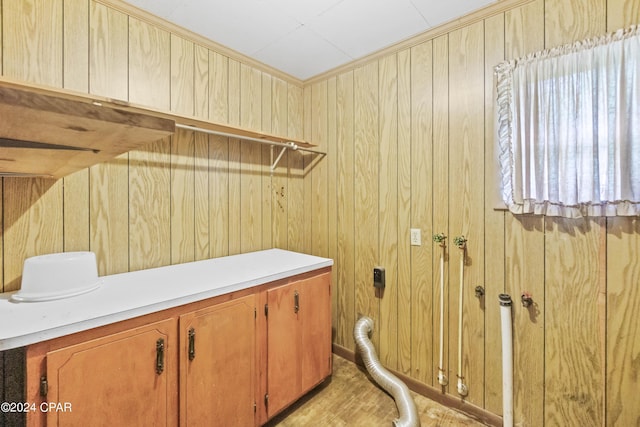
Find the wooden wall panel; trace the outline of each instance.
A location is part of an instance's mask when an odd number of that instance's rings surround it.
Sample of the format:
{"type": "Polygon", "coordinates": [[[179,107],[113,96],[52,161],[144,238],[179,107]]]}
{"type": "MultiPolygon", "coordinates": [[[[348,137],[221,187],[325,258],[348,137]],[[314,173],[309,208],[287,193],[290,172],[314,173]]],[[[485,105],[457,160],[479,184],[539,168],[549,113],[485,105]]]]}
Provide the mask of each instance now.
{"type": "MultiPolygon", "coordinates": [[[[211,257],[218,257],[228,255],[230,250],[231,230],[231,224],[239,224],[238,218],[230,219],[231,204],[230,199],[230,143],[229,138],[216,136],[209,136],[209,179],[208,183],[210,204],[209,209],[209,248],[211,257]]],[[[229,91],[231,86],[230,82],[238,83],[236,73],[230,81],[230,62],[228,58],[215,52],[209,52],[209,88],[210,92],[209,103],[209,119],[224,123],[229,122],[230,112],[229,91]]],[[[239,229],[233,227],[234,239],[234,245],[239,242],[239,229]]],[[[234,120],[238,120],[238,113],[237,108],[233,114],[234,120]]],[[[238,71],[235,61],[233,68],[238,71]]],[[[237,140],[234,145],[238,145],[237,140]]],[[[237,214],[237,209],[233,212],[237,214]]]]}
{"type": "Polygon", "coordinates": [[[8,0],[3,2],[3,65],[3,75],[29,82],[57,87],[62,87],[63,46],[62,42],[63,32],[63,0],[8,0]]]}
{"type": "MultiPolygon", "coordinates": [[[[17,178],[3,178],[3,248],[10,248],[3,255],[4,281],[4,292],[19,289],[21,281],[23,261],[29,257],[63,250],[63,182],[40,178],[29,179],[17,178]]],[[[3,2],[3,71],[5,76],[45,85],[60,87],[63,81],[62,57],[63,47],[62,42],[63,26],[61,1],[34,0],[29,2],[18,1],[3,2]],[[42,67],[43,62],[49,66],[42,67]]]]}
{"type": "MultiPolygon", "coordinates": [[[[273,198],[272,203],[273,220],[272,225],[272,239],[274,248],[288,249],[288,178],[288,165],[289,154],[287,150],[280,160],[273,174],[271,194],[273,198]]],[[[272,82],[272,104],[271,108],[272,114],[272,130],[274,134],[286,134],[288,126],[288,86],[286,82],[275,77],[272,82]]],[[[279,151],[280,150],[274,150],[274,158],[279,151]]]]}
{"type": "MultiPolygon", "coordinates": [[[[80,0],[65,0],[63,8],[63,84],[65,88],[84,93],[89,91],[89,2],[80,0]]],[[[89,250],[89,169],[84,169],[64,178],[63,185],[63,192],[64,251],[84,251],[89,250]]]]}
{"type": "MultiPolygon", "coordinates": [[[[300,227],[302,245],[300,250],[305,253],[309,253],[312,251],[313,239],[312,233],[313,203],[313,197],[312,193],[313,185],[313,156],[305,153],[301,153],[303,165],[303,196],[301,200],[303,207],[301,229],[300,227]]],[[[305,86],[303,89],[303,108],[302,112],[303,122],[303,139],[307,140],[311,140],[312,134],[312,86],[305,86]]]]}
{"type": "Polygon", "coordinates": [[[210,53],[208,48],[196,44],[194,47],[194,92],[193,96],[194,102],[194,116],[205,120],[209,118],[209,99],[210,95],[209,90],[209,57],[210,53]]]}
{"type": "Polygon", "coordinates": [[[496,131],[494,127],[495,116],[494,105],[495,88],[493,67],[504,59],[504,38],[505,24],[504,13],[485,20],[485,68],[484,72],[485,84],[484,88],[485,146],[484,210],[485,244],[484,252],[485,274],[483,285],[485,293],[480,302],[485,312],[485,362],[484,407],[492,413],[502,414],[502,361],[501,352],[497,351],[501,346],[501,325],[500,310],[496,309],[498,305],[498,295],[505,292],[504,272],[505,268],[505,212],[494,210],[493,200],[499,200],[499,196],[494,196],[499,188],[497,152],[494,136],[496,131]]]}
{"type": "MultiPolygon", "coordinates": [[[[240,229],[241,239],[240,252],[248,252],[262,249],[262,184],[261,180],[262,160],[262,145],[244,142],[240,144],[240,196],[241,200],[240,211],[240,229]]],[[[261,94],[262,75],[260,71],[241,64],[240,109],[240,125],[246,128],[260,130],[261,124],[261,94]]]]}
{"type": "Polygon", "coordinates": [[[411,86],[411,51],[407,49],[397,53],[398,69],[398,206],[398,263],[397,267],[398,305],[398,370],[408,376],[411,371],[411,247],[409,247],[411,222],[411,86]]]}
{"type": "Polygon", "coordinates": [[[20,288],[23,263],[26,258],[38,255],[63,251],[62,187],[61,182],[43,178],[24,179],[20,178],[4,178],[3,194],[4,198],[3,238],[4,248],[11,248],[4,253],[4,291],[16,290],[20,288]]]}
{"type": "Polygon", "coordinates": [[[432,282],[431,278],[432,246],[427,238],[432,229],[432,202],[433,188],[431,168],[433,160],[432,122],[433,114],[432,110],[433,84],[432,69],[433,57],[432,42],[430,41],[411,48],[411,227],[421,230],[423,242],[421,246],[411,246],[411,356],[412,376],[431,385],[433,377],[432,329],[422,327],[431,323],[433,304],[432,282]]]}
{"type": "MultiPolygon", "coordinates": [[[[261,249],[268,249],[273,247],[273,234],[272,225],[273,221],[272,190],[272,175],[270,171],[271,164],[270,159],[272,150],[270,146],[264,145],[260,147],[261,151],[261,170],[262,192],[261,196],[262,200],[261,205],[262,210],[261,227],[262,232],[261,245],[261,249]]],[[[272,115],[273,77],[266,73],[262,74],[261,98],[262,102],[261,115],[261,127],[262,131],[272,133],[272,115]]]]}
{"type": "Polygon", "coordinates": [[[354,176],[355,264],[355,307],[357,316],[362,315],[368,316],[374,320],[374,330],[372,334],[372,340],[378,348],[379,340],[379,302],[376,298],[372,284],[372,268],[377,265],[379,257],[378,250],[379,241],[378,234],[378,197],[379,139],[378,118],[379,114],[378,99],[378,65],[375,61],[361,68],[354,70],[354,143],[355,155],[354,176]]]}
{"type": "MultiPolygon", "coordinates": [[[[484,281],[484,162],[477,160],[484,158],[484,60],[484,24],[480,22],[452,32],[449,36],[450,80],[455,83],[450,83],[450,149],[449,176],[452,193],[450,200],[450,229],[453,235],[464,235],[468,240],[466,252],[455,248],[452,265],[458,265],[464,254],[464,289],[458,288],[456,293],[463,292],[462,374],[469,389],[468,400],[480,406],[484,406],[484,314],[482,305],[474,293],[475,285],[484,281]]],[[[453,268],[450,283],[460,283],[460,272],[453,268]]],[[[457,313],[458,303],[451,305],[451,313],[457,313]]],[[[459,331],[451,325],[451,330],[459,331]]]]}
{"type": "Polygon", "coordinates": [[[195,132],[178,130],[170,140],[171,157],[170,220],[170,246],[171,254],[170,263],[174,264],[195,261],[195,140],[195,132]]]}
{"type": "Polygon", "coordinates": [[[606,14],[607,18],[606,32],[613,32],[621,28],[625,28],[631,25],[636,25],[640,23],[640,3],[635,0],[606,0],[607,10],[606,14]]]}
{"type": "MultiPolygon", "coordinates": [[[[513,307],[514,315],[513,331],[519,331],[513,336],[514,354],[514,366],[527,366],[527,369],[514,370],[514,420],[528,422],[532,425],[544,425],[544,351],[545,301],[544,250],[544,232],[543,219],[535,216],[516,217],[508,213],[505,217],[505,290],[516,302],[513,307]],[[525,291],[533,295],[534,305],[526,309],[517,303],[518,299],[525,291]]],[[[505,12],[505,57],[509,59],[518,57],[544,48],[544,0],[538,0],[505,12]]]]}
{"type": "Polygon", "coordinates": [[[89,52],[90,56],[89,83],[90,93],[121,100],[128,100],[128,16],[93,0],[90,1],[90,37],[89,52]]]}
{"type": "MultiPolygon", "coordinates": [[[[288,186],[289,190],[288,195],[288,249],[294,251],[304,251],[303,228],[304,224],[304,160],[301,152],[290,152],[288,157],[289,173],[288,186]]],[[[289,134],[293,137],[302,137],[304,133],[303,124],[303,91],[301,88],[289,85],[288,96],[288,124],[289,134]]]]}
{"type": "MultiPolygon", "coordinates": [[[[209,210],[210,203],[209,194],[209,135],[201,133],[195,133],[194,150],[195,159],[194,168],[194,195],[195,199],[194,214],[194,232],[195,260],[209,259],[210,255],[209,210]]],[[[209,49],[195,44],[194,57],[194,115],[207,120],[209,116],[209,49]]]]}
{"type": "Polygon", "coordinates": [[[397,55],[391,55],[379,61],[379,107],[380,111],[379,126],[379,205],[378,209],[379,229],[377,233],[379,237],[379,265],[385,268],[385,274],[387,286],[383,292],[379,292],[380,296],[380,316],[379,320],[380,336],[379,356],[381,361],[385,366],[396,369],[398,365],[398,283],[397,279],[398,251],[398,101],[398,74],[397,55]]]}
{"type": "Polygon", "coordinates": [[[637,362],[640,358],[640,323],[637,316],[640,311],[640,289],[637,285],[640,281],[640,262],[637,255],[640,251],[640,220],[636,218],[609,218],[607,232],[607,345],[606,360],[607,364],[606,379],[606,417],[605,422],[607,426],[630,426],[640,424],[640,411],[637,404],[637,391],[640,385],[640,367],[637,362]]]}
{"type": "MultiPolygon", "coordinates": [[[[327,257],[328,253],[329,237],[328,232],[328,219],[329,215],[327,198],[328,194],[328,159],[317,156],[305,156],[309,159],[310,165],[311,191],[311,208],[306,210],[311,212],[310,225],[310,232],[313,237],[311,243],[311,254],[327,257]]],[[[326,151],[328,144],[328,92],[327,81],[323,81],[311,86],[311,141],[318,145],[319,150],[326,151]]]]}
{"type": "Polygon", "coordinates": [[[449,45],[448,34],[433,40],[433,180],[433,192],[432,196],[433,214],[432,233],[424,237],[425,243],[433,247],[432,267],[433,299],[432,323],[433,327],[432,343],[433,351],[433,385],[440,388],[437,379],[440,351],[440,323],[441,273],[440,268],[441,258],[444,254],[443,288],[444,300],[442,317],[443,339],[443,369],[450,383],[454,381],[456,373],[449,362],[450,344],[448,331],[449,327],[449,308],[448,304],[450,289],[448,278],[449,260],[450,253],[455,249],[449,228],[449,85],[449,45]],[[432,234],[444,233],[447,237],[444,249],[432,241],[432,234]]]}
{"type": "MultiPolygon", "coordinates": [[[[171,150],[170,138],[149,144],[141,149],[129,153],[129,218],[130,270],[135,270],[166,265],[171,263],[171,218],[170,179],[171,171],[170,154],[171,150]]],[[[170,109],[170,43],[169,34],[137,19],[129,18],[129,85],[130,101],[137,104],[148,105],[165,110],[170,109]]]]}
{"type": "Polygon", "coordinates": [[[337,344],[353,350],[354,346],[352,335],[352,331],[355,324],[355,220],[354,216],[355,206],[354,171],[355,161],[354,138],[354,75],[352,71],[337,76],[337,100],[336,104],[337,116],[337,182],[337,232],[339,236],[336,257],[337,280],[333,291],[336,296],[337,308],[337,322],[334,326],[336,330],[334,339],[337,344]]]}
{"type": "MultiPolygon", "coordinates": [[[[240,173],[241,169],[241,144],[239,140],[231,137],[228,142],[229,182],[228,189],[229,199],[228,227],[229,231],[228,250],[229,255],[240,253],[242,245],[241,232],[241,177],[240,173]]],[[[241,88],[240,63],[229,58],[228,69],[228,123],[238,125],[240,125],[240,92],[241,88]]]]}
{"type": "Polygon", "coordinates": [[[550,48],[582,39],[599,35],[605,32],[606,26],[606,0],[545,0],[545,48],[550,48]]]}
{"type": "Polygon", "coordinates": [[[194,66],[194,43],[184,39],[171,33],[170,38],[170,79],[171,83],[170,92],[170,103],[171,111],[176,113],[190,116],[194,115],[194,66]]]}
{"type": "Polygon", "coordinates": [[[604,380],[601,376],[601,352],[599,341],[599,320],[596,308],[600,283],[599,258],[599,243],[605,219],[585,220],[554,219],[546,218],[545,255],[546,288],[545,303],[545,425],[602,425],[602,385],[604,380]]]}
{"type": "MultiPolygon", "coordinates": [[[[327,96],[328,114],[328,128],[326,152],[327,152],[326,162],[328,163],[327,168],[327,185],[328,189],[327,194],[328,227],[328,257],[335,260],[338,252],[337,215],[337,167],[338,163],[337,152],[337,79],[334,77],[328,80],[328,92],[327,96]]],[[[337,295],[335,291],[337,270],[332,268],[332,276],[331,280],[332,286],[331,300],[332,316],[332,325],[337,325],[337,295]]]]}

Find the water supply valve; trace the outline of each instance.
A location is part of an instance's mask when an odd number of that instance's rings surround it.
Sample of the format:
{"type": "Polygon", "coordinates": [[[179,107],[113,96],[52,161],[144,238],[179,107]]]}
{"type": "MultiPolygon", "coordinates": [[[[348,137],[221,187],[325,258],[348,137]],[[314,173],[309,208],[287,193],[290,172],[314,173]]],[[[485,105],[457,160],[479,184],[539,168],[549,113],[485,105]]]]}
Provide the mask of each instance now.
{"type": "Polygon", "coordinates": [[[475,291],[475,295],[477,298],[481,298],[485,295],[485,291],[483,287],[481,286],[476,286],[475,291]]]}

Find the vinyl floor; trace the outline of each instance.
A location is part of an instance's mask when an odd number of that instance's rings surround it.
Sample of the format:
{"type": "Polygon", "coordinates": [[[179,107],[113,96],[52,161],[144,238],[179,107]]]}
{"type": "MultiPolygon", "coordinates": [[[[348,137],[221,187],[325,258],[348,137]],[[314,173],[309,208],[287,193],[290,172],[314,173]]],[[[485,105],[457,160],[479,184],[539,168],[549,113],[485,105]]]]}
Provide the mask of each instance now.
{"type": "MultiPolygon", "coordinates": [[[[287,410],[269,422],[266,427],[304,427],[308,426],[361,427],[392,426],[392,421],[397,418],[398,414],[394,400],[371,380],[365,369],[334,354],[333,371],[332,378],[318,387],[287,410]]],[[[419,414],[422,427],[431,426],[451,427],[466,426],[484,426],[480,422],[418,394],[412,392],[419,414]]]]}

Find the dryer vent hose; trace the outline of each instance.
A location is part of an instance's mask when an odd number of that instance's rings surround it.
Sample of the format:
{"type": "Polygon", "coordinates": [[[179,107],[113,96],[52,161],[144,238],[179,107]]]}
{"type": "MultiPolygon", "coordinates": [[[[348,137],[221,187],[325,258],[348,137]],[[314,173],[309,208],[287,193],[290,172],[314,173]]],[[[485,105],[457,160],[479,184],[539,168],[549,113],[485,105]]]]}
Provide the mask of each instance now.
{"type": "Polygon", "coordinates": [[[369,334],[373,331],[373,320],[366,316],[360,318],[356,323],[354,329],[354,338],[366,368],[374,381],[392,396],[396,403],[399,415],[399,417],[393,421],[393,427],[420,427],[420,420],[418,416],[417,409],[406,384],[399,379],[382,366],[377,357],[374,347],[369,338],[369,334]]]}

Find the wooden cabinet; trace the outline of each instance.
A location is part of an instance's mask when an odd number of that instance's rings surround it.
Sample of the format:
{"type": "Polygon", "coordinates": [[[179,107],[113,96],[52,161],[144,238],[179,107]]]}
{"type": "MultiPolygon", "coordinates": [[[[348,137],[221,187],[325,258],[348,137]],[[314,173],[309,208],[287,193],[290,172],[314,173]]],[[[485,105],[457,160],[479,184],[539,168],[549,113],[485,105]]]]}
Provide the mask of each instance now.
{"type": "Polygon", "coordinates": [[[256,313],[255,294],[243,297],[180,316],[180,425],[184,427],[189,426],[255,426],[256,382],[256,313]]]}
{"type": "Polygon", "coordinates": [[[331,374],[331,348],[330,273],[324,273],[276,287],[267,290],[267,400],[267,415],[269,419],[292,403],[331,374]]]}
{"type": "Polygon", "coordinates": [[[176,355],[174,339],[175,335],[175,319],[170,319],[51,351],[46,354],[46,366],[48,386],[47,401],[54,406],[45,411],[48,426],[71,426],[128,425],[158,427],[176,425],[175,406],[176,385],[174,368],[176,355]]]}
{"type": "Polygon", "coordinates": [[[26,352],[26,389],[24,401],[44,405],[70,405],[69,411],[63,406],[51,411],[34,411],[26,413],[27,427],[127,425],[158,427],[165,426],[218,426],[251,427],[262,424],[331,375],[331,353],[330,268],[320,270],[169,309],[30,345],[26,352]],[[263,302],[269,308],[263,312],[263,302]]]}

